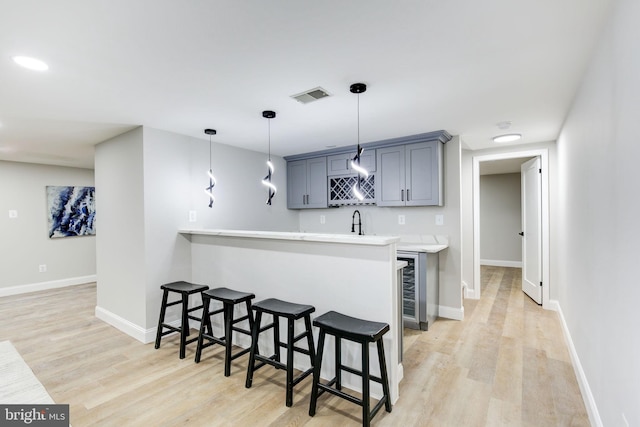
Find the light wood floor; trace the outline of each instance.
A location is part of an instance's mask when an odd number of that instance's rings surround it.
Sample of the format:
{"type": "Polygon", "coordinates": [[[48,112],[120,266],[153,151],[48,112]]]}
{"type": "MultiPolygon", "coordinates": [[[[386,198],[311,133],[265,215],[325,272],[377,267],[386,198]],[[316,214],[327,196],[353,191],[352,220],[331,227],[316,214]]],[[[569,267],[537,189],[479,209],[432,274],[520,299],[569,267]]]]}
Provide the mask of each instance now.
{"type": "MultiPolygon", "coordinates": [[[[308,417],[310,377],[297,386],[292,409],[284,405],[284,372],[267,367],[256,372],[251,390],[244,387],[247,355],[233,361],[231,377],[223,377],[223,350],[217,346],[205,350],[201,364],[193,363],[194,347],[189,348],[186,360],[178,359],[177,338],[164,337],[161,349],[155,350],[152,344],[144,345],[93,317],[96,295],[95,284],[0,298],[0,341],[10,339],[55,401],[70,404],[71,422],[74,426],[244,426],[360,426],[360,407],[326,394],[320,398],[316,417],[308,417]]],[[[373,419],[376,426],[589,426],[588,420],[556,313],[543,310],[520,291],[520,269],[484,267],[482,300],[465,300],[465,321],[438,319],[428,332],[405,331],[405,377],[400,386],[401,397],[390,414],[382,411],[373,419]]]]}

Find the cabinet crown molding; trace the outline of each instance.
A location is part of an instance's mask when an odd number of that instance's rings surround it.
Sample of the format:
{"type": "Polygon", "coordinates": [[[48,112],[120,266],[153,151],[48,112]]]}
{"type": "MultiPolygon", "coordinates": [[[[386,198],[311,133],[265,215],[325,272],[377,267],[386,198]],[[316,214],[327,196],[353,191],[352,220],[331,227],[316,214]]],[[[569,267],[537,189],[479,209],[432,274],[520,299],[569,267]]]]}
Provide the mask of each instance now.
{"type": "MultiPolygon", "coordinates": [[[[440,130],[431,132],[418,134],[359,144],[366,150],[370,150],[385,147],[389,147],[399,145],[404,145],[419,142],[433,141],[436,140],[444,144],[452,139],[452,135],[444,130],[440,130]]],[[[355,152],[358,147],[355,144],[351,145],[339,147],[330,149],[298,154],[284,157],[286,161],[298,160],[351,152],[355,152]]]]}

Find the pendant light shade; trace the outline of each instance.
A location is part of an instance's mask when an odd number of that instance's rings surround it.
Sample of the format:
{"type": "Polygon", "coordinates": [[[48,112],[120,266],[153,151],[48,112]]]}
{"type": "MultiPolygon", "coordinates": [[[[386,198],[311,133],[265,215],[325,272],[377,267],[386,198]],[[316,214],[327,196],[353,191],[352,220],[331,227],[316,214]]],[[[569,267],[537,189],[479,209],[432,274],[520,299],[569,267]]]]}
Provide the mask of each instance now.
{"type": "Polygon", "coordinates": [[[274,111],[266,110],[262,112],[262,116],[268,119],[268,159],[266,163],[268,167],[268,171],[266,176],[261,180],[262,184],[266,186],[268,190],[268,198],[266,202],[267,205],[271,205],[273,197],[277,194],[277,188],[272,182],[272,175],[274,172],[274,167],[270,155],[270,148],[271,144],[270,137],[270,120],[276,117],[276,113],[274,111]]]}
{"type": "Polygon", "coordinates": [[[205,188],[205,193],[209,198],[209,203],[208,207],[212,209],[215,198],[213,194],[213,189],[216,184],[216,180],[213,174],[212,167],[212,145],[211,136],[217,133],[215,129],[205,129],[204,132],[205,134],[209,135],[209,146],[210,150],[209,155],[209,170],[207,174],[209,178],[209,186],[205,188]]]}
{"type": "Polygon", "coordinates": [[[366,91],[366,84],[362,83],[355,83],[350,86],[350,92],[358,95],[357,108],[357,147],[356,154],[351,162],[351,168],[357,172],[358,176],[353,188],[353,192],[356,199],[360,201],[364,200],[364,195],[362,194],[361,187],[363,180],[368,178],[369,174],[367,170],[360,165],[360,161],[361,155],[364,150],[360,145],[360,135],[359,112],[359,94],[366,91]]]}

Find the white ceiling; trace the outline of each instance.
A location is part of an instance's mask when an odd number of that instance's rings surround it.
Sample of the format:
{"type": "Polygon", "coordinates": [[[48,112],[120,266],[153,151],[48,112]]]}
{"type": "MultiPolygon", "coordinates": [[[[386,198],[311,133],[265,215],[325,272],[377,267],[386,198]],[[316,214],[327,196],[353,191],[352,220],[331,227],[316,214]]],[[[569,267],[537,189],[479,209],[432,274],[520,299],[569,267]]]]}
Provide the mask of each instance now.
{"type": "Polygon", "coordinates": [[[92,168],[93,145],[140,125],[176,132],[209,141],[202,129],[210,127],[219,131],[213,141],[258,151],[266,151],[268,125],[260,112],[270,108],[279,114],[271,122],[272,153],[287,155],[323,149],[330,145],[351,145],[357,142],[357,96],[348,92],[351,83],[365,82],[369,89],[360,96],[360,141],[367,142],[443,129],[462,138],[465,148],[480,149],[492,146],[491,137],[504,132],[495,125],[503,121],[512,121],[511,131],[523,133],[522,143],[556,140],[611,0],[401,0],[245,1],[177,0],[0,0],[0,159],[92,168]],[[48,62],[48,72],[23,70],[10,59],[16,55],[34,56],[48,62]],[[319,85],[333,96],[305,105],[288,97],[319,85]]]}

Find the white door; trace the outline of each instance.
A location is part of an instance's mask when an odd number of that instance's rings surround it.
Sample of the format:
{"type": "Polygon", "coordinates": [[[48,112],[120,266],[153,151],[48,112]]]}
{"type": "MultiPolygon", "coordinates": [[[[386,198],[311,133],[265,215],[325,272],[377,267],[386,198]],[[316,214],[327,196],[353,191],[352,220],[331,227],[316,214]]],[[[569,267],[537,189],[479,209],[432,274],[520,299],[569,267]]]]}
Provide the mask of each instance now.
{"type": "Polygon", "coordinates": [[[522,290],[538,304],[542,304],[542,246],[541,241],[542,237],[541,214],[541,185],[540,158],[537,157],[526,162],[521,165],[522,188],[522,250],[523,263],[522,276],[522,290]]]}

